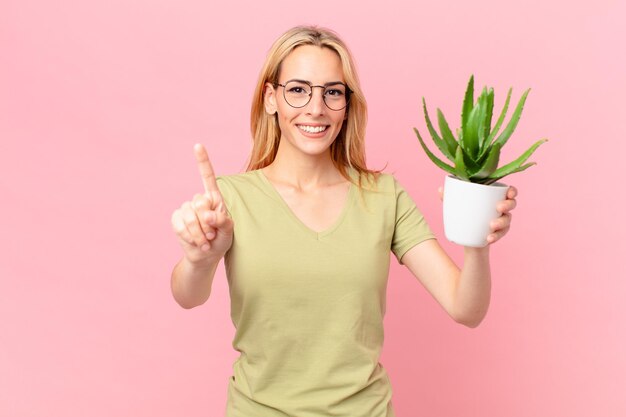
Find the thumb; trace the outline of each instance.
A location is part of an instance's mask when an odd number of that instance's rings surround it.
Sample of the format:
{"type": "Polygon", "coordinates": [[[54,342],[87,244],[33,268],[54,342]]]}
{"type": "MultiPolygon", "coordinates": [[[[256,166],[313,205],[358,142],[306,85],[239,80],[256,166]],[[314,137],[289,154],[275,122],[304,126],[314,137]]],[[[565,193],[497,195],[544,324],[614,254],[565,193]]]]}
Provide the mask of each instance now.
{"type": "Polygon", "coordinates": [[[230,216],[228,211],[225,206],[222,199],[216,209],[217,212],[222,213],[229,217],[230,216]]]}
{"type": "Polygon", "coordinates": [[[232,231],[233,227],[233,221],[224,204],[223,201],[218,204],[218,206],[215,211],[214,223],[211,225],[217,228],[228,233],[232,231]]]}
{"type": "Polygon", "coordinates": [[[216,211],[215,221],[213,225],[216,228],[220,231],[228,234],[232,233],[234,227],[234,223],[226,211],[224,209],[216,211]]]}

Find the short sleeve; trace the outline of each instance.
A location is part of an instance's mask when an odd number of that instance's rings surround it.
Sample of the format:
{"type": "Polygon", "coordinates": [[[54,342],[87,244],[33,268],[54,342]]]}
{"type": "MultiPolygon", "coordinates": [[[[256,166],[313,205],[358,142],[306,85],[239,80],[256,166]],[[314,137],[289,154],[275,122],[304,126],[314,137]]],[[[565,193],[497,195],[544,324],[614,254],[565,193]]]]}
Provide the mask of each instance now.
{"type": "Polygon", "coordinates": [[[411,197],[394,177],[396,209],[395,216],[395,226],[392,241],[391,249],[400,264],[403,264],[401,260],[404,254],[410,249],[425,240],[437,238],[432,232],[421,212],[419,210],[411,197]]]}
{"type": "Polygon", "coordinates": [[[215,178],[221,194],[224,200],[224,203],[228,212],[232,214],[234,199],[232,187],[227,176],[219,176],[215,178]]]}

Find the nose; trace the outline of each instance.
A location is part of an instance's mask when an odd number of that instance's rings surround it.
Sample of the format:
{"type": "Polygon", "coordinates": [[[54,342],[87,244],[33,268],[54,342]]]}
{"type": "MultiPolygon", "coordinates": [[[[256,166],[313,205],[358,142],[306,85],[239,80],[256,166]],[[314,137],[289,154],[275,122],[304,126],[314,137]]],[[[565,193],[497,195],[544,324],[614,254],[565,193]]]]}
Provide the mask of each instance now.
{"type": "Polygon", "coordinates": [[[320,114],[324,113],[326,106],[323,97],[324,92],[325,88],[320,86],[313,86],[311,92],[311,98],[307,106],[307,112],[311,114],[320,114]],[[316,94],[316,87],[320,91],[316,94]]]}

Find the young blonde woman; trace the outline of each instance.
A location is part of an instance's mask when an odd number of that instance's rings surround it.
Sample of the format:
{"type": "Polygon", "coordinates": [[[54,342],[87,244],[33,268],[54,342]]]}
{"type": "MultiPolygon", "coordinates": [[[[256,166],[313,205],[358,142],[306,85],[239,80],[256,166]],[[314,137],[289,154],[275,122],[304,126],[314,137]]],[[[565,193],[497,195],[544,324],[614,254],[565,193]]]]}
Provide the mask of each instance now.
{"type": "MultiPolygon", "coordinates": [[[[204,146],[196,145],[194,149],[205,190],[173,212],[172,224],[185,254],[172,271],[172,295],[185,309],[201,305],[209,298],[214,272],[223,257],[231,296],[231,316],[236,329],[233,347],[240,352],[228,384],[227,417],[312,417],[333,416],[356,417],[394,417],[391,386],[387,373],[379,361],[383,340],[383,326],[390,251],[410,270],[455,321],[475,328],[486,315],[490,298],[489,248],[465,248],[464,264],[461,271],[439,245],[414,202],[392,175],[368,170],[365,164],[364,141],[367,111],[351,55],[343,42],[330,30],[313,27],[294,27],[277,40],[269,52],[253,98],[251,123],[254,145],[246,173],[216,177],[204,146]]],[[[507,234],[517,191],[511,187],[505,200],[498,204],[502,216],[492,224],[491,244],[507,234]]]]}

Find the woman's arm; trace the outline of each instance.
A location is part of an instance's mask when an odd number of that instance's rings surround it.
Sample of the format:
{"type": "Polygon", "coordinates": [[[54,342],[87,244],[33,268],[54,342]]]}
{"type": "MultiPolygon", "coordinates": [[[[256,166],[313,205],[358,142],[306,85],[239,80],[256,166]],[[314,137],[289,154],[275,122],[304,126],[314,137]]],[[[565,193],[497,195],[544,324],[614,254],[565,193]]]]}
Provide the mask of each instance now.
{"type": "Polygon", "coordinates": [[[205,194],[196,194],[192,201],[186,201],[172,214],[171,223],[183,250],[184,255],[174,268],[171,277],[171,290],[176,301],[184,308],[191,308],[202,304],[209,298],[214,275],[220,260],[231,247],[233,240],[234,222],[230,217],[224,205],[225,201],[221,193],[206,150],[202,145],[197,144],[193,147],[205,190],[205,194]]]}
{"type": "Polygon", "coordinates": [[[485,317],[489,307],[491,291],[491,275],[489,257],[489,246],[503,237],[508,231],[510,227],[511,217],[510,211],[515,208],[517,191],[514,187],[510,187],[507,193],[507,200],[499,203],[497,209],[501,213],[500,217],[492,222],[491,226],[492,232],[488,238],[489,245],[483,248],[465,247],[463,268],[459,269],[435,239],[427,240],[415,246],[404,254],[402,261],[437,301],[454,320],[471,328],[477,327],[485,317]]]}
{"type": "Polygon", "coordinates": [[[210,260],[202,264],[195,264],[189,261],[186,257],[182,258],[173,269],[171,279],[172,294],[179,305],[187,309],[201,305],[208,300],[211,292],[212,282],[220,259],[210,260]]]}
{"type": "Polygon", "coordinates": [[[461,271],[435,239],[429,239],[413,247],[402,257],[402,261],[450,316],[457,322],[473,328],[478,326],[487,313],[490,299],[491,287],[491,278],[489,260],[489,247],[481,248],[465,248],[465,257],[463,269],[461,271]]]}

